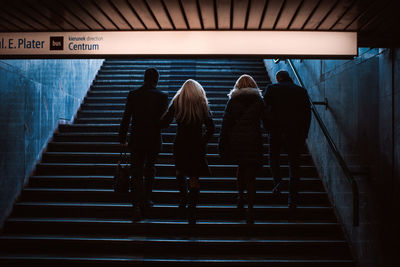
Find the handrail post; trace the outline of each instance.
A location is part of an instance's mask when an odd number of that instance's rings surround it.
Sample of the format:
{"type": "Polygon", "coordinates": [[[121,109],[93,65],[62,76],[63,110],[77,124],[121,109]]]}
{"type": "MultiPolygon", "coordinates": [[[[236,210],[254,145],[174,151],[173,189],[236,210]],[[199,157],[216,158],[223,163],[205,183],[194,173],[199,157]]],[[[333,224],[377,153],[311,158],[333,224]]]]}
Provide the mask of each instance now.
{"type": "MultiPolygon", "coordinates": [[[[353,177],[347,165],[338,150],[324,123],[323,122],[313,102],[307,93],[311,109],[328,143],[340,165],[347,179],[350,183],[352,188],[353,200],[353,226],[359,226],[359,191],[358,186],[356,181],[353,177]]],[[[297,71],[292,62],[291,59],[287,59],[287,63],[288,62],[297,80],[301,87],[305,87],[302,81],[299,76],[297,71]]]]}

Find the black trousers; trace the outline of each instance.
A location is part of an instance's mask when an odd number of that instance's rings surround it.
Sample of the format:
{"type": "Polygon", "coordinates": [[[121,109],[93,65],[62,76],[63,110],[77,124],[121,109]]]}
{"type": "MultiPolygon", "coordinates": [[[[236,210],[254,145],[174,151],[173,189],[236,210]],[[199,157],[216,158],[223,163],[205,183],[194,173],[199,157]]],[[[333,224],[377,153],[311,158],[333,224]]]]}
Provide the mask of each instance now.
{"type": "Polygon", "coordinates": [[[146,198],[149,200],[152,189],[154,178],[156,173],[155,164],[158,155],[158,151],[142,149],[136,149],[133,151],[131,151],[131,171],[132,179],[131,177],[132,197],[132,201],[134,205],[143,205],[146,198]],[[143,182],[143,176],[146,179],[143,182]]]}
{"type": "Polygon", "coordinates": [[[281,183],[280,156],[280,154],[283,147],[287,150],[289,162],[289,175],[290,179],[289,186],[289,194],[292,198],[296,198],[297,194],[297,186],[298,180],[300,176],[300,154],[305,144],[305,140],[303,137],[299,137],[298,133],[294,131],[272,130],[269,136],[270,148],[269,155],[270,153],[270,159],[271,169],[275,184],[281,183]]]}

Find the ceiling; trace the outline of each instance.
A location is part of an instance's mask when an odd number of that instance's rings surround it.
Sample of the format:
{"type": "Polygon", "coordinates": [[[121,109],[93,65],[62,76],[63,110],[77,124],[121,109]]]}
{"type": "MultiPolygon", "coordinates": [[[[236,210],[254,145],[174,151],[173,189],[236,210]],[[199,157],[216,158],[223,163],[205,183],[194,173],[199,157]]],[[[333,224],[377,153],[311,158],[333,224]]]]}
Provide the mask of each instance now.
{"type": "Polygon", "coordinates": [[[359,46],[372,47],[400,47],[399,17],[396,6],[396,0],[247,0],[6,0],[1,0],[0,11],[0,32],[96,31],[166,30],[276,30],[327,31],[358,31],[359,46]]]}

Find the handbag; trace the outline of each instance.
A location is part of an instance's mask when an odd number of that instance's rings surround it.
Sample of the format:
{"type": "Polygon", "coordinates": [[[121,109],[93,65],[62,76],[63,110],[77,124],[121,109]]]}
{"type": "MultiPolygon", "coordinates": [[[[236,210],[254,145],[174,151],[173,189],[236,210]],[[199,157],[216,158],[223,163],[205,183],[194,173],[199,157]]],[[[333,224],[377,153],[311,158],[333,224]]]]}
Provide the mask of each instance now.
{"type": "Polygon", "coordinates": [[[126,153],[127,152],[121,152],[119,161],[118,161],[116,169],[114,176],[113,183],[114,192],[119,193],[127,193],[129,192],[130,172],[129,159],[126,153]]]}

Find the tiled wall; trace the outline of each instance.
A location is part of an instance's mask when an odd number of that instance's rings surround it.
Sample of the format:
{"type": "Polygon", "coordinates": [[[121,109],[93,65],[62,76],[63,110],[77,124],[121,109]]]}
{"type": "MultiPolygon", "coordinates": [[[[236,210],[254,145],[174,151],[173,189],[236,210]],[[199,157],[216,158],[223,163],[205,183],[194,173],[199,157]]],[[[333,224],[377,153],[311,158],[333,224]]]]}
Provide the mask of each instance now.
{"type": "MultiPolygon", "coordinates": [[[[353,60],[292,60],[311,97],[315,101],[328,100],[328,108],[318,106],[319,112],[339,150],[352,171],[367,173],[355,176],[360,188],[360,227],[353,227],[352,194],[351,188],[329,147],[314,118],[311,126],[308,142],[311,153],[339,217],[353,246],[354,252],[361,266],[393,266],[394,252],[393,244],[397,244],[396,233],[399,237],[398,224],[394,218],[398,212],[400,172],[400,109],[399,74],[400,50],[360,48],[358,57],[353,60]]],[[[292,73],[288,64],[283,61],[276,64],[271,60],[265,60],[266,67],[272,78],[279,69],[285,69],[292,73]]]]}
{"type": "Polygon", "coordinates": [[[0,67],[0,226],[11,209],[14,201],[30,174],[42,151],[55,130],[60,119],[71,120],[79,107],[97,72],[103,60],[60,60],[0,60],[0,67]]]}

